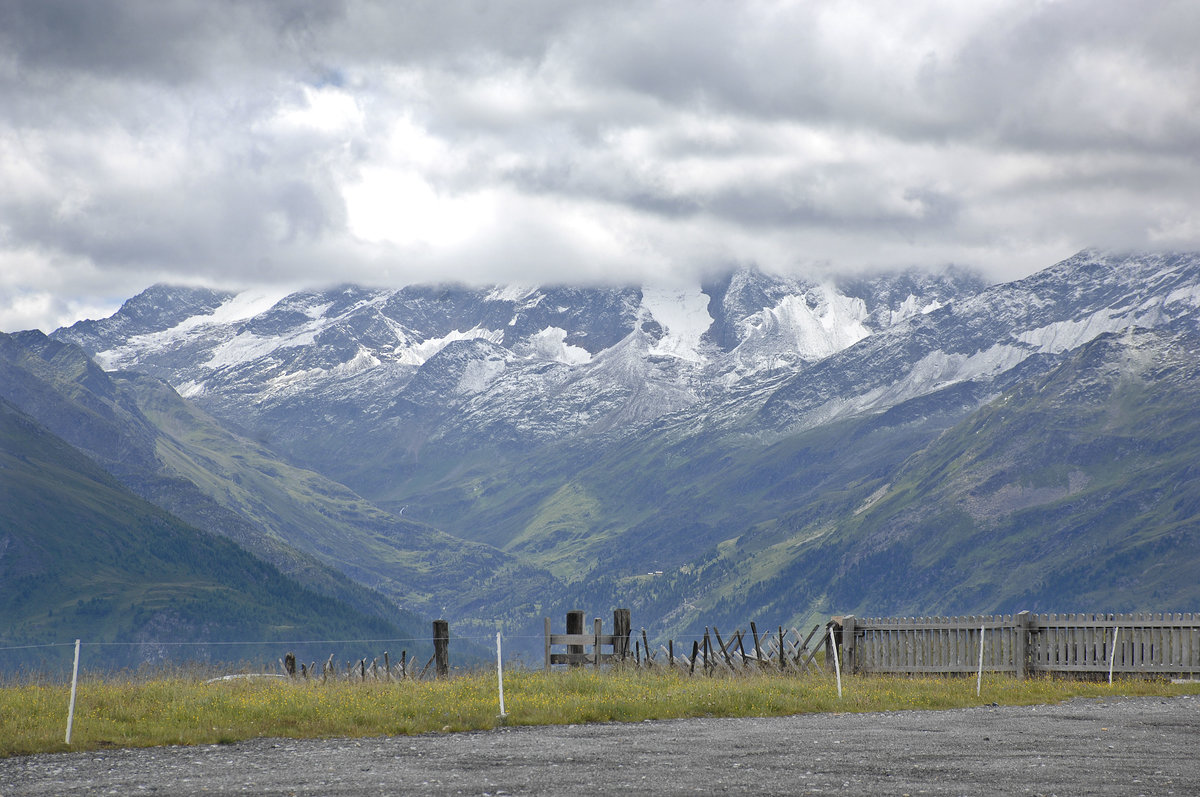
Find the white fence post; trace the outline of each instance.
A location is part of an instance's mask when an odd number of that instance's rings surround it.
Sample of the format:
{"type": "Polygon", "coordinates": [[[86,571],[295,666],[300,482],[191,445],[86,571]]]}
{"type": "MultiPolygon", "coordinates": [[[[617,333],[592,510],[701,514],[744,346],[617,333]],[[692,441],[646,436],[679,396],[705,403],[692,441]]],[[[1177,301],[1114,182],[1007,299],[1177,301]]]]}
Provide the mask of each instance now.
{"type": "Polygon", "coordinates": [[[830,645],[834,658],[837,682],[838,698],[842,699],[842,685],[836,640],[833,631],[832,624],[829,629],[830,645]]]}
{"type": "Polygon", "coordinates": [[[497,670],[500,713],[499,717],[503,720],[506,716],[503,686],[502,659],[501,646],[501,633],[497,630],[496,636],[497,670]]]}
{"type": "Polygon", "coordinates": [[[81,643],[78,638],[75,643],[73,672],[68,716],[65,740],[66,745],[70,745],[71,741],[74,714],[75,710],[80,652],[80,647],[81,643]]]}
{"type": "Polygon", "coordinates": [[[985,627],[981,625],[980,634],[980,642],[979,659],[977,681],[977,697],[980,696],[984,653],[984,641],[985,627]]]}
{"type": "Polygon", "coordinates": [[[1111,687],[1113,679],[1113,669],[1115,660],[1117,641],[1119,634],[1119,626],[1114,628],[1112,644],[1112,648],[1110,652],[1110,659],[1108,677],[1108,682],[1111,687]]]}

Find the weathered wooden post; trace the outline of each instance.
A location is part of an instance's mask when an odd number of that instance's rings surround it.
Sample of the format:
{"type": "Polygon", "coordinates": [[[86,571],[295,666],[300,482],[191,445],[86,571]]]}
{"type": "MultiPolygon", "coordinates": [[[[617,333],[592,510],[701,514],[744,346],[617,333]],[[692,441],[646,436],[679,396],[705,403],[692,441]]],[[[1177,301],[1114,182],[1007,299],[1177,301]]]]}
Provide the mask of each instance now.
{"type": "Polygon", "coordinates": [[[835,644],[835,636],[841,633],[840,617],[833,617],[827,623],[824,641],[825,653],[825,667],[828,672],[832,672],[835,670],[833,649],[835,644]]]}
{"type": "Polygon", "coordinates": [[[751,621],[750,625],[754,643],[755,658],[760,668],[764,663],[760,646],[760,641],[755,622],[751,621]]]}
{"type": "Polygon", "coordinates": [[[433,631],[434,653],[436,665],[435,673],[438,678],[447,677],[449,673],[448,646],[449,640],[449,630],[448,621],[440,619],[433,621],[433,631]]]}
{"type": "Polygon", "coordinates": [[[601,642],[602,636],[602,619],[598,618],[594,618],[593,629],[594,640],[593,649],[593,665],[595,669],[599,669],[601,663],[602,653],[602,646],[601,642]]]}
{"type": "Polygon", "coordinates": [[[1028,679],[1030,672],[1030,653],[1029,646],[1030,624],[1030,613],[1026,610],[1017,614],[1014,619],[1016,627],[1013,651],[1016,677],[1023,680],[1028,679]]]}
{"type": "Polygon", "coordinates": [[[847,614],[842,621],[841,644],[841,660],[843,671],[852,676],[856,671],[857,663],[855,639],[855,617],[847,614]]]}
{"type": "Polygon", "coordinates": [[[286,675],[290,678],[296,678],[296,658],[294,652],[288,651],[284,658],[284,667],[286,675]]]}
{"type": "MultiPolygon", "coordinates": [[[[566,617],[566,634],[582,635],[584,632],[584,612],[580,610],[568,611],[566,617]]],[[[570,667],[580,666],[584,652],[584,645],[573,644],[567,646],[567,654],[576,654],[579,658],[571,658],[569,662],[570,667]]]]}
{"type": "Polygon", "coordinates": [[[629,650],[629,641],[631,633],[631,611],[625,607],[614,610],[613,624],[614,646],[614,658],[623,662],[627,657],[629,650]]]}

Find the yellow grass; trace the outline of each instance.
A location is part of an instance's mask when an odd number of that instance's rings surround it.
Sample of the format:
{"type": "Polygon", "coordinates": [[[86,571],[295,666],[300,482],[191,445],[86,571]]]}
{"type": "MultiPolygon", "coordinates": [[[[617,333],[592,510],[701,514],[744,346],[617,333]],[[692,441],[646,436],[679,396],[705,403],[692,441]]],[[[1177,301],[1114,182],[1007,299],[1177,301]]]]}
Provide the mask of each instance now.
{"type": "MultiPolygon", "coordinates": [[[[500,724],[496,674],[481,673],[437,681],[396,683],[267,679],[206,682],[203,678],[175,675],[153,679],[90,679],[79,684],[72,745],[64,745],[69,685],[26,684],[0,687],[0,756],[111,747],[227,743],[254,737],[350,737],[491,729],[500,724]]],[[[985,704],[1020,705],[1055,702],[1074,697],[1199,694],[1200,685],[1123,679],[1114,684],[1053,679],[1022,681],[1000,675],[984,677],[982,695],[975,697],[975,679],[939,678],[856,677],[844,679],[844,697],[839,701],[833,676],[692,677],[660,671],[597,672],[585,669],[566,672],[506,672],[505,695],[509,725],[534,725],[697,717],[771,716],[813,712],[939,709],[985,704]]]]}

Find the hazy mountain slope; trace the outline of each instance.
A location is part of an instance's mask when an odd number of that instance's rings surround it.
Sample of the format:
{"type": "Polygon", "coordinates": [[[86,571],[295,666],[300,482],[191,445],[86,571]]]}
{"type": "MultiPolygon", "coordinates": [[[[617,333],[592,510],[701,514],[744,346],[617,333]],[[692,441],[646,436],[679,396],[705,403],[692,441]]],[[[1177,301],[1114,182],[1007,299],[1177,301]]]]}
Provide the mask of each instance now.
{"type": "MultiPolygon", "coordinates": [[[[1189,334],[1200,316],[1200,254],[1083,252],[1020,281],[987,287],[966,273],[883,275],[839,282],[796,281],[741,269],[700,288],[585,289],[422,287],[380,292],[351,287],[294,294],[264,311],[238,297],[182,320],[171,311],[151,330],[88,337],[102,363],[156,370],[214,414],[242,425],[254,439],[347,485],[385,509],[502,550],[524,565],[549,568],[565,585],[508,596],[524,579],[510,576],[492,583],[488,609],[516,619],[577,604],[627,604],[676,629],[705,618],[792,620],[812,612],[919,607],[988,611],[1026,599],[1050,608],[1071,596],[1027,576],[987,582],[982,565],[1003,562],[1013,574],[1018,540],[1060,540],[1059,548],[1036,549],[1048,570],[1065,573],[1067,551],[1107,551],[1108,588],[1068,579],[1075,597],[1116,602],[1188,600],[1178,562],[1192,562],[1186,540],[1146,580],[1133,577],[1130,561],[1156,556],[1139,535],[1124,554],[1110,534],[1124,523],[1127,489],[1138,507],[1149,501],[1150,478],[1165,479],[1182,460],[1161,448],[1135,470],[1088,475],[1091,484],[1108,484],[1066,520],[1029,496],[1043,496],[1039,466],[1063,451],[1038,449],[1030,441],[1055,418],[1028,402],[1026,426],[1007,426],[960,485],[936,451],[1005,397],[1071,395],[1070,385],[1051,376],[1099,343],[1129,333],[1169,359],[1194,346],[1189,334]],[[1013,469],[994,506],[1016,494],[1017,512],[973,516],[962,491],[977,490],[1005,466],[1013,469]],[[1081,530],[1063,537],[1062,521],[1081,530]],[[919,491],[910,483],[929,471],[919,491]]],[[[1147,419],[1185,414],[1192,395],[1148,370],[1139,412],[1147,419]]],[[[1188,527],[1190,518],[1139,514],[1147,528],[1188,527]]],[[[1070,372],[1075,384],[1104,381],[1081,366],[1070,372]]],[[[1070,426],[1070,402],[1054,408],[1070,426]]],[[[55,336],[79,338],[76,327],[55,336]]]]}
{"type": "MultiPolygon", "coordinates": [[[[1167,328],[1105,335],[1063,357],[1060,365],[1044,376],[1025,380],[954,427],[904,463],[878,497],[860,514],[842,519],[828,539],[799,550],[806,571],[803,581],[842,609],[878,612],[962,612],[985,606],[1000,610],[1084,611],[1145,609],[1187,611],[1200,601],[1200,497],[1200,375],[1194,355],[1200,340],[1195,321],[1167,328]]],[[[794,568],[774,579],[775,587],[799,582],[794,568]]]]}
{"type": "Polygon", "coordinates": [[[585,559],[607,565],[570,586],[560,606],[621,604],[671,633],[710,623],[736,626],[750,617],[765,625],[800,623],[828,613],[943,614],[1029,610],[1056,611],[1193,610],[1200,600],[1200,371],[1192,352],[1200,350],[1200,334],[1193,319],[1161,329],[1108,334],[1063,355],[1041,355],[1005,376],[1001,393],[962,384],[875,416],[860,416],[796,433],[755,453],[708,443],[685,460],[695,469],[686,481],[675,481],[685,468],[658,470],[672,458],[671,449],[642,448],[651,458],[620,477],[601,477],[605,462],[573,478],[529,525],[547,535],[569,530],[571,536],[539,549],[536,535],[519,540],[536,558],[587,545],[585,559]],[[544,520],[550,507],[575,505],[558,530],[544,520]]]}
{"type": "MultiPolygon", "coordinates": [[[[274,660],[292,640],[403,639],[424,635],[424,628],[367,616],[344,603],[315,594],[227,540],[201,532],[133,495],[101,468],[4,399],[0,398],[0,618],[0,647],[71,641],[130,643],[106,647],[102,659],[90,662],[92,668],[166,659],[274,660]],[[279,640],[276,646],[197,644],[279,640]]],[[[10,666],[37,661],[60,662],[69,652],[61,647],[6,652],[2,659],[10,666]]],[[[342,647],[326,644],[327,653],[342,647]]]]}
{"type": "MultiPolygon", "coordinates": [[[[485,545],[468,543],[378,510],[345,488],[312,472],[284,463],[261,446],[226,430],[215,420],[185,402],[165,382],[136,374],[105,374],[79,349],[33,332],[0,338],[0,371],[4,391],[145,496],[186,516],[188,520],[220,532],[234,531],[251,549],[281,561],[289,572],[310,580],[314,586],[387,616],[403,609],[447,616],[465,623],[480,606],[492,606],[496,589],[516,600],[549,584],[549,577],[485,545]],[[391,606],[317,564],[317,560],[388,596],[391,606]],[[464,581],[473,584],[473,590],[462,590],[464,581]]],[[[475,621],[492,627],[496,613],[475,621]]]]}
{"type": "MultiPolygon", "coordinates": [[[[136,397],[120,387],[121,377],[104,373],[77,347],[49,339],[40,332],[32,331],[0,336],[0,397],[6,397],[89,456],[143,498],[204,530],[228,537],[318,593],[341,600],[366,612],[390,621],[397,617],[396,605],[297,549],[276,535],[265,533],[263,527],[217,502],[191,482],[164,469],[157,452],[162,434],[138,407],[136,397]]],[[[413,619],[400,614],[405,623],[413,619]]]]}

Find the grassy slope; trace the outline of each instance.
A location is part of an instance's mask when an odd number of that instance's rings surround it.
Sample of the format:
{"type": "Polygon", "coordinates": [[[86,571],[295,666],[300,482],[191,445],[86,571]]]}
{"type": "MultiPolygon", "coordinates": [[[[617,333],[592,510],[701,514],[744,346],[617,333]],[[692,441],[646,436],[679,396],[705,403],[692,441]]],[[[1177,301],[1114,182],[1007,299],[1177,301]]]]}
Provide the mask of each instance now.
{"type": "MultiPolygon", "coordinates": [[[[218,642],[240,640],[409,638],[424,629],[403,628],[359,613],[344,604],[314,594],[225,539],[202,533],[133,495],[89,459],[0,398],[0,571],[0,633],[8,644],[61,642],[78,637],[93,642],[218,642]]],[[[244,647],[215,650],[179,649],[182,656],[263,656],[264,648],[244,647]]],[[[143,659],[145,648],[113,647],[105,657],[114,665],[143,659]]]]}

